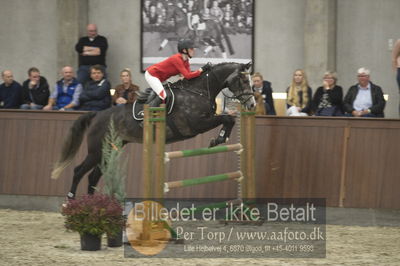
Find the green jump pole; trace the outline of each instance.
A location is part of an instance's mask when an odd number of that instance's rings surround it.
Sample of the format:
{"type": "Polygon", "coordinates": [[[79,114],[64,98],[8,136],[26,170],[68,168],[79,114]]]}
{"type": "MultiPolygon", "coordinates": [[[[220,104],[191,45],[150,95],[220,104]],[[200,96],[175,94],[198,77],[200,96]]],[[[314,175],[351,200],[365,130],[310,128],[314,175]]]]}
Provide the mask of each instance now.
{"type": "Polygon", "coordinates": [[[240,143],[236,144],[221,146],[217,146],[210,148],[204,148],[188,150],[176,151],[169,152],[165,153],[165,160],[168,161],[170,160],[168,159],[187,157],[203,155],[219,153],[233,151],[238,151],[242,150],[243,146],[240,143]]]}
{"type": "Polygon", "coordinates": [[[231,179],[240,178],[242,177],[242,172],[240,171],[235,171],[237,172],[232,172],[228,173],[215,175],[191,179],[176,181],[168,182],[164,184],[164,192],[168,192],[170,188],[184,187],[197,185],[209,183],[222,181],[231,179]]]}

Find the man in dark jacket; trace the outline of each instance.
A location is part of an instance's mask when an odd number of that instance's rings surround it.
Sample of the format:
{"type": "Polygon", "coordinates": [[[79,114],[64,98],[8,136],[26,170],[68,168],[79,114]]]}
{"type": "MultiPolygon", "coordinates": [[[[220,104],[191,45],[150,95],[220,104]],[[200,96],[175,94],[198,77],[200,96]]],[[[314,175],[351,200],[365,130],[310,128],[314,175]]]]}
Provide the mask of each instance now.
{"type": "Polygon", "coordinates": [[[23,82],[22,89],[22,102],[21,109],[32,109],[39,110],[43,108],[47,103],[50,94],[48,82],[47,82],[46,78],[40,75],[40,71],[35,67],[33,67],[28,70],[28,74],[29,78],[23,82]]]}
{"type": "Polygon", "coordinates": [[[106,109],[111,107],[111,96],[110,92],[111,86],[108,80],[104,79],[104,71],[101,65],[95,65],[90,68],[90,76],[92,80],[85,84],[79,98],[80,106],[76,109],[80,110],[91,111],[98,111],[106,109]]]}
{"type": "Polygon", "coordinates": [[[105,74],[106,62],[106,52],[108,48],[108,41],[104,36],[98,35],[97,28],[96,24],[88,24],[87,27],[87,36],[80,38],[78,42],[75,47],[76,52],[79,54],[79,68],[77,72],[77,81],[83,85],[90,80],[90,67],[94,65],[100,65],[103,67],[103,71],[105,74]]]}
{"type": "Polygon", "coordinates": [[[273,91],[271,87],[271,83],[268,81],[263,80],[263,76],[258,72],[255,72],[252,77],[253,87],[253,91],[257,93],[257,92],[260,93],[263,99],[264,104],[265,108],[265,113],[268,115],[276,115],[272,93],[273,91]]]}
{"type": "Polygon", "coordinates": [[[359,83],[351,87],[350,87],[344,99],[344,110],[347,116],[362,117],[384,117],[384,110],[386,102],[383,96],[382,88],[370,82],[370,71],[365,68],[359,68],[357,77],[359,83]]]}
{"type": "Polygon", "coordinates": [[[2,78],[4,82],[4,83],[0,85],[0,108],[11,109],[19,109],[21,102],[21,96],[22,88],[20,84],[13,79],[13,73],[9,70],[4,70],[2,73],[2,78]]]}

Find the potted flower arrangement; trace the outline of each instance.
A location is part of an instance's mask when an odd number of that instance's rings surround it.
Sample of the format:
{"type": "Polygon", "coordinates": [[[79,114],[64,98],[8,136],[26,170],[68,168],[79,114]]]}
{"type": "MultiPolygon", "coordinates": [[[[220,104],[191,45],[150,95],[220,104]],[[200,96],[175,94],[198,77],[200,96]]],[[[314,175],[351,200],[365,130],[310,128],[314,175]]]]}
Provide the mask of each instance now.
{"type": "Polygon", "coordinates": [[[100,193],[97,193],[93,195],[85,195],[77,199],[68,201],[62,208],[62,215],[66,217],[65,222],[65,227],[70,230],[78,232],[81,238],[81,250],[90,250],[92,251],[101,249],[101,237],[104,232],[110,235],[115,235],[124,223],[124,219],[122,215],[122,208],[120,203],[114,198],[100,193]]]}
{"type": "MultiPolygon", "coordinates": [[[[122,206],[125,199],[125,181],[127,165],[127,158],[123,157],[124,153],[123,146],[123,142],[116,132],[113,119],[111,119],[107,134],[103,142],[102,151],[102,160],[100,166],[104,180],[104,186],[102,192],[110,197],[115,198],[120,204],[122,206]]],[[[123,234],[123,226],[120,226],[120,230],[114,234],[107,234],[107,239],[108,247],[117,247],[122,246],[123,234]]],[[[120,215],[123,215],[122,209],[121,211],[120,215]]]]}

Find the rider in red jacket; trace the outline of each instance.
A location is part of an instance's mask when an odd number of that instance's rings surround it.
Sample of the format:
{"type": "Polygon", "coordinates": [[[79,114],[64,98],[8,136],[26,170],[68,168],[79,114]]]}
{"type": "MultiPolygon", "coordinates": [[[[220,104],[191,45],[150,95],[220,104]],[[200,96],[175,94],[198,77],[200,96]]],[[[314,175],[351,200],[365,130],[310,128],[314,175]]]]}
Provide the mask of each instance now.
{"type": "Polygon", "coordinates": [[[162,82],[173,76],[180,74],[185,78],[190,79],[200,76],[201,73],[209,69],[210,65],[205,66],[196,71],[191,71],[190,68],[189,60],[195,54],[194,45],[193,41],[189,40],[180,40],[177,47],[179,53],[175,54],[168,58],[163,61],[153,65],[147,68],[145,74],[145,78],[150,86],[158,96],[156,100],[151,103],[151,106],[158,106],[161,102],[165,100],[166,94],[162,82]]]}

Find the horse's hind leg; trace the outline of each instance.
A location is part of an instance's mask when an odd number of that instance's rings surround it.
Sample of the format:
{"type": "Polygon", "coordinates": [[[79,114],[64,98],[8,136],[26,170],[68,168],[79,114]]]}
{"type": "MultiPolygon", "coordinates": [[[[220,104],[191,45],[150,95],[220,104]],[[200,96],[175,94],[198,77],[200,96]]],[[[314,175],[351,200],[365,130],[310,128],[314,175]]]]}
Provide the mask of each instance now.
{"type": "Polygon", "coordinates": [[[74,174],[73,181],[71,186],[70,191],[67,196],[70,200],[71,199],[75,198],[77,187],[83,176],[97,164],[99,163],[99,159],[95,156],[91,154],[88,154],[84,161],[78,166],[74,168],[74,174]]]}
{"type": "MultiPolygon", "coordinates": [[[[98,183],[102,175],[102,173],[100,167],[97,165],[88,176],[89,183],[88,184],[88,194],[94,194],[96,186],[98,183]]],[[[122,146],[125,146],[128,142],[126,141],[122,141],[122,146]]],[[[101,161],[99,158],[97,161],[101,161]]]]}
{"type": "Polygon", "coordinates": [[[88,194],[94,194],[95,188],[102,174],[102,173],[99,166],[96,166],[92,171],[89,176],[88,179],[89,179],[88,190],[88,194]]]}
{"type": "Polygon", "coordinates": [[[222,121],[220,122],[224,125],[223,126],[220,131],[217,138],[210,141],[209,147],[213,147],[226,142],[228,138],[229,138],[232,131],[232,129],[235,124],[235,117],[231,115],[220,115],[215,117],[220,120],[222,121]]]}
{"type": "Polygon", "coordinates": [[[201,123],[200,122],[197,128],[198,133],[199,132],[204,132],[217,127],[222,124],[223,125],[216,139],[212,139],[209,145],[209,147],[213,147],[218,145],[222,143],[225,143],[230,136],[232,129],[235,123],[235,116],[224,114],[225,115],[220,115],[214,116],[207,118],[202,118],[201,123]]]}

